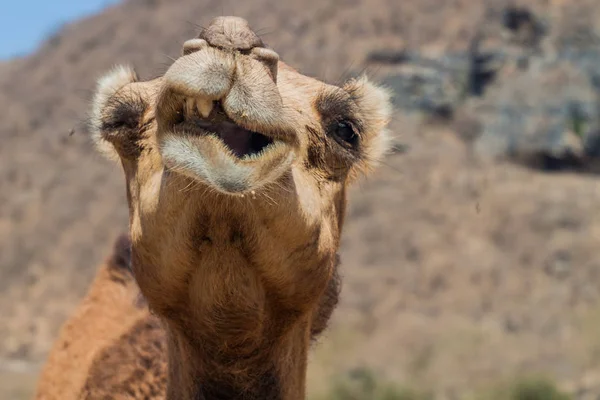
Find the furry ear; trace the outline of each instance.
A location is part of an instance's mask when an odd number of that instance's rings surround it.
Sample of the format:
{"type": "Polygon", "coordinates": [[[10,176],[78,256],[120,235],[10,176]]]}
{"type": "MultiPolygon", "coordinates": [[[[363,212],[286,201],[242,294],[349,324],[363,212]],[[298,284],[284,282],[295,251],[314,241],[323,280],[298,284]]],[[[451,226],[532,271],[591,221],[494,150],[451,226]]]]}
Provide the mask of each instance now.
{"type": "Polygon", "coordinates": [[[92,138],[99,152],[109,159],[115,160],[119,159],[118,154],[112,144],[104,139],[103,134],[103,118],[105,109],[112,97],[123,87],[138,80],[136,73],[131,66],[117,65],[97,81],[96,88],[92,101],[91,109],[91,113],[89,121],[92,138]]]}
{"type": "Polygon", "coordinates": [[[352,79],[345,84],[343,89],[351,95],[359,111],[359,116],[364,125],[364,131],[361,138],[362,148],[361,160],[351,170],[350,177],[355,178],[359,175],[368,173],[378,166],[380,162],[391,149],[392,138],[388,129],[388,125],[392,115],[391,92],[387,89],[376,85],[369,81],[365,75],[358,78],[352,79]]]}

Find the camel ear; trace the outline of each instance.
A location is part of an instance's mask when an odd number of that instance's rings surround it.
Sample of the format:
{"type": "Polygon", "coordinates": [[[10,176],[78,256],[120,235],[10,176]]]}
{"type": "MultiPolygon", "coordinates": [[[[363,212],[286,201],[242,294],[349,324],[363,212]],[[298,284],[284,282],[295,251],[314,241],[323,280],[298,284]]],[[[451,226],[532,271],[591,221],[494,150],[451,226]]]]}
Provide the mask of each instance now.
{"type": "Polygon", "coordinates": [[[352,168],[350,176],[355,177],[363,174],[367,174],[379,165],[391,148],[392,137],[388,129],[388,125],[392,114],[391,95],[390,91],[369,81],[366,75],[362,77],[350,80],[343,86],[344,90],[351,94],[357,106],[364,129],[361,139],[361,160],[352,168]]]}
{"type": "Polygon", "coordinates": [[[99,152],[109,159],[118,160],[119,156],[113,144],[106,138],[105,125],[110,104],[115,102],[115,94],[125,86],[138,80],[136,72],[129,66],[118,65],[100,78],[97,82],[96,89],[92,100],[91,111],[89,122],[91,134],[94,142],[99,152]]]}

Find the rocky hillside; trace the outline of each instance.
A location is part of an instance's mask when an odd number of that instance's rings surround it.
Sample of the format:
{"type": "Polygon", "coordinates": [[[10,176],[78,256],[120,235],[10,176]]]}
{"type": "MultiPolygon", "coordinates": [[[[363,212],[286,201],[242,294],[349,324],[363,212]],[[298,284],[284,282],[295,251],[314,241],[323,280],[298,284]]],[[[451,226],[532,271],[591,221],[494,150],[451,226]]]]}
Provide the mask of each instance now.
{"type": "Polygon", "coordinates": [[[181,43],[217,14],[242,15],[286,61],[303,72],[333,82],[365,70],[394,89],[397,112],[392,125],[397,147],[378,175],[353,191],[342,251],[345,281],[343,299],[331,328],[314,355],[311,367],[311,392],[318,393],[331,377],[359,367],[371,368],[392,381],[432,388],[440,398],[456,398],[520,374],[546,374],[581,399],[600,395],[600,257],[598,249],[600,225],[597,157],[600,153],[600,3],[593,0],[539,0],[512,2],[501,0],[353,0],[288,2],[257,0],[234,3],[205,0],[132,0],[62,28],[33,55],[0,64],[0,177],[0,377],[0,396],[15,374],[34,377],[58,329],[82,295],[115,236],[126,228],[127,214],[120,170],[95,155],[85,131],[86,109],[95,78],[116,63],[132,63],[146,79],[163,72],[179,52],[181,43]]]}

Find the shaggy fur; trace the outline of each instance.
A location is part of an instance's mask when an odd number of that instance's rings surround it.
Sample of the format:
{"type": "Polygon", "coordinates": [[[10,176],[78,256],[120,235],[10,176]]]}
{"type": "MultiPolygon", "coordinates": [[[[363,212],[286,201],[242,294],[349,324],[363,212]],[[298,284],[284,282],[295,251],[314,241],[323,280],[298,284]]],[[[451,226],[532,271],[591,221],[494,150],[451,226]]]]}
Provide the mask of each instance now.
{"type": "MultiPolygon", "coordinates": [[[[118,69],[100,80],[92,109],[92,132],[100,150],[109,147],[118,155],[124,170],[130,214],[131,264],[135,279],[149,307],[163,325],[146,318],[120,321],[119,329],[104,341],[105,350],[90,356],[76,377],[80,398],[150,398],[162,396],[160,379],[166,375],[166,399],[194,399],[299,400],[304,398],[307,355],[312,338],[324,330],[338,299],[339,287],[337,252],[345,213],[347,187],[359,174],[369,172],[387,151],[387,126],[390,110],[388,94],[362,77],[339,88],[302,75],[282,62],[274,51],[266,48],[244,20],[230,16],[216,19],[198,38],[185,43],[183,54],[160,79],[140,83],[130,69],[118,69]],[[154,352],[167,358],[168,369],[162,370],[161,356],[151,357],[154,352]]],[[[97,348],[92,334],[84,345],[97,348]]],[[[107,302],[95,305],[99,314],[107,302]]],[[[52,358],[47,369],[57,371],[52,358]]],[[[82,322],[75,319],[67,323],[74,327],[82,322]]],[[[124,309],[137,310],[129,304],[124,309]]]]}
{"type": "MultiPolygon", "coordinates": [[[[130,271],[130,241],[125,235],[116,241],[112,255],[100,268],[86,296],[74,313],[62,328],[60,334],[50,353],[38,383],[36,399],[58,400],[82,398],[80,393],[103,352],[139,323],[150,318],[149,310],[144,303],[139,301],[140,292],[130,271]]],[[[136,368],[135,364],[124,365],[120,371],[124,375],[134,375],[136,368]]],[[[153,356],[161,358],[160,353],[153,356]]],[[[166,369],[166,357],[162,356],[164,360],[166,369]]]]}

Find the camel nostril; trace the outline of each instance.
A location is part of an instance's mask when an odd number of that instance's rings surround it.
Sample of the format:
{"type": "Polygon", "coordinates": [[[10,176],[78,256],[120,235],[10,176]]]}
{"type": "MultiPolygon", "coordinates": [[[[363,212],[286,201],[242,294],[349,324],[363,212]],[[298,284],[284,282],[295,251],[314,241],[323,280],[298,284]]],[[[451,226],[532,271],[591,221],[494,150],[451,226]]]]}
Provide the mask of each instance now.
{"type": "Polygon", "coordinates": [[[184,44],[183,47],[183,54],[184,56],[201,50],[206,47],[208,47],[208,44],[206,40],[196,38],[196,39],[187,40],[184,44]]]}
{"type": "Polygon", "coordinates": [[[277,82],[277,72],[279,59],[279,55],[273,50],[262,47],[256,47],[252,49],[251,54],[252,57],[261,62],[268,68],[275,83],[277,82]]]}

